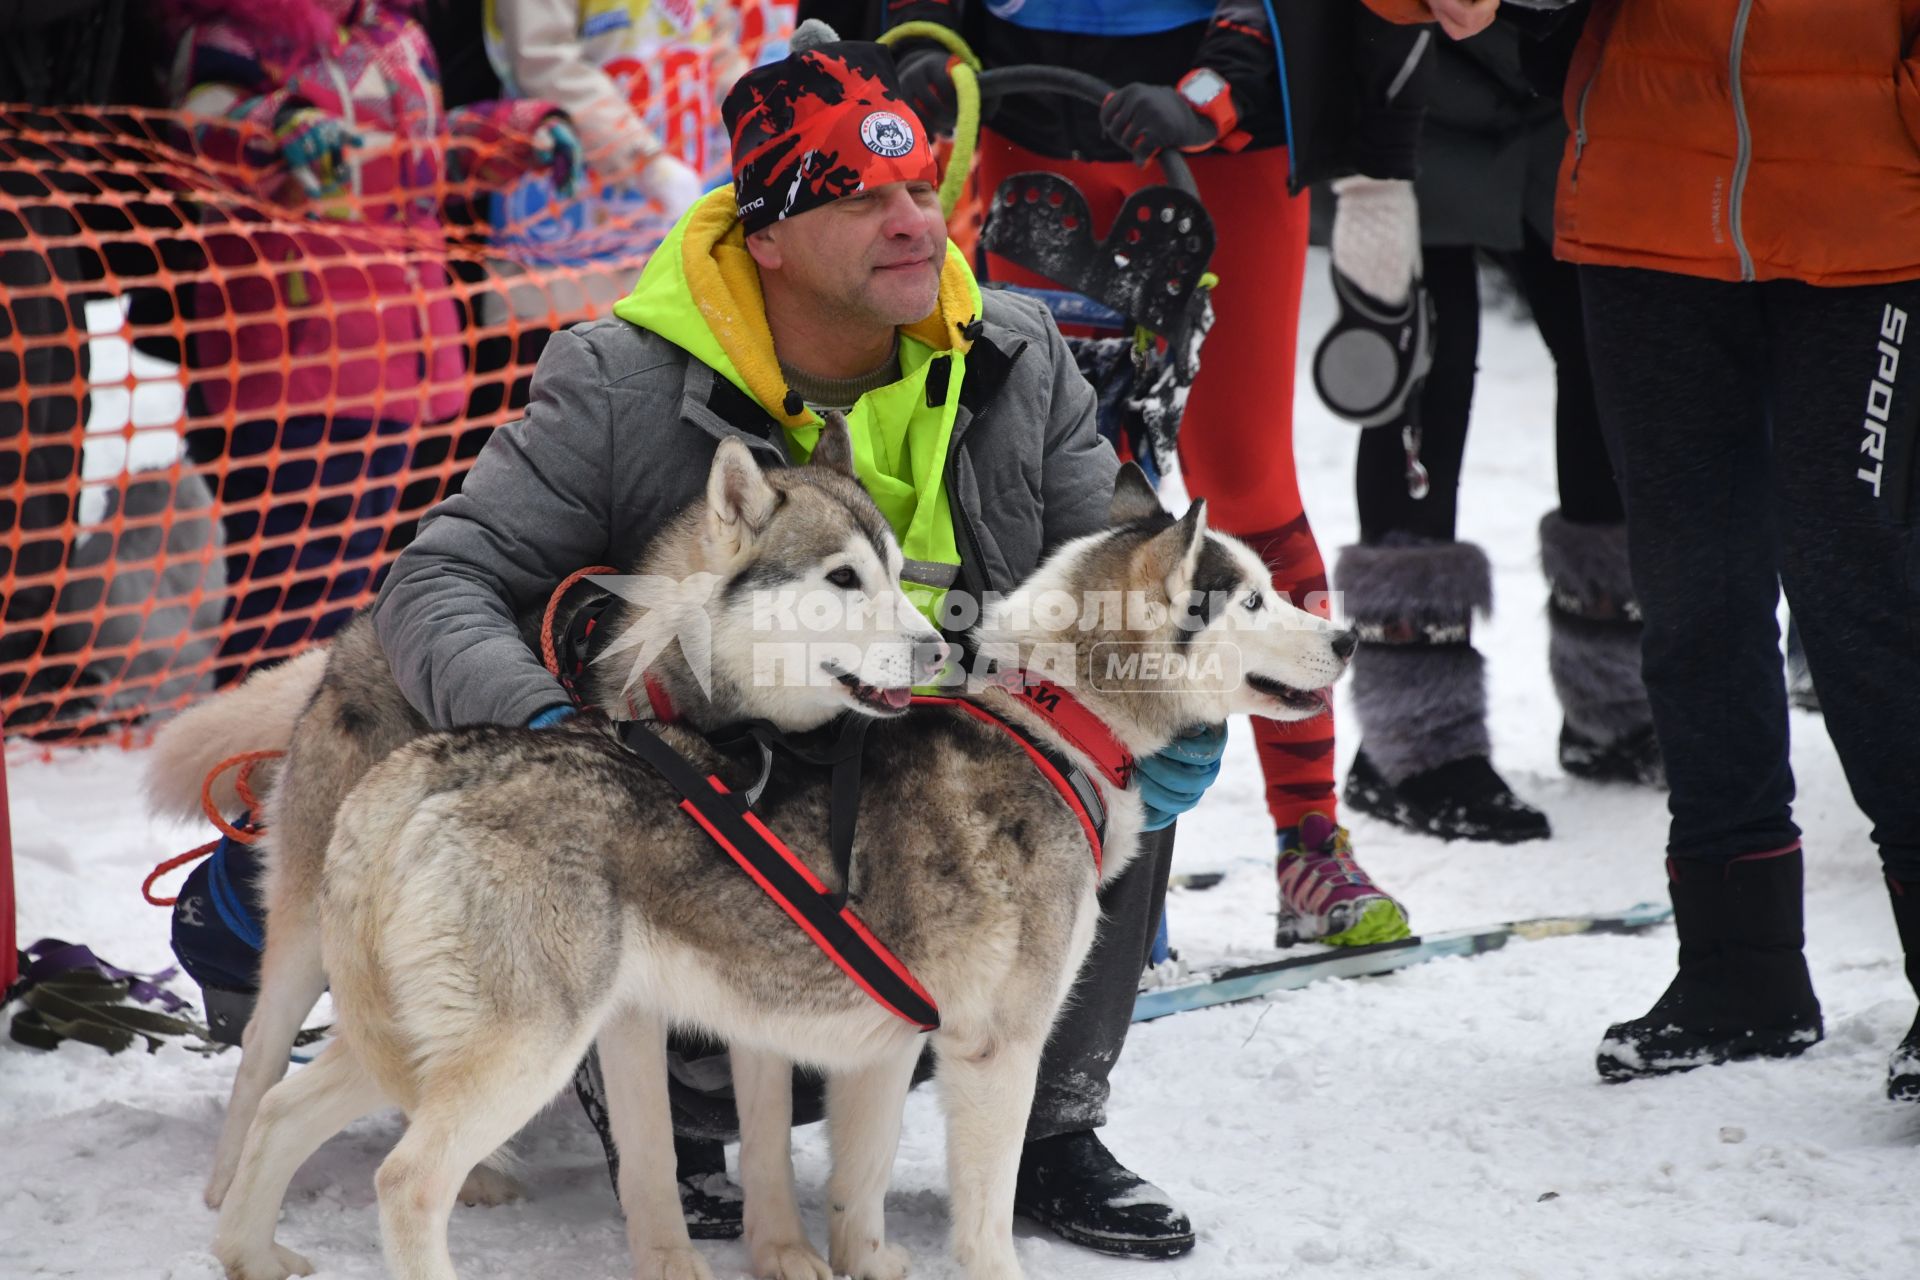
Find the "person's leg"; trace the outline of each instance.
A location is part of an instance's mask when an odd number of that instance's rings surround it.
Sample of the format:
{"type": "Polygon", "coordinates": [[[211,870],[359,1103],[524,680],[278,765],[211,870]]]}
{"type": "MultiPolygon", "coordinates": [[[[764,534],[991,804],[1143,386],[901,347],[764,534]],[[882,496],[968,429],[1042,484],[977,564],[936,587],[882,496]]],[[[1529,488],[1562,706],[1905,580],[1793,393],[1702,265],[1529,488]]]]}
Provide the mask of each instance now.
{"type": "Polygon", "coordinates": [[[1682,1070],[1738,1057],[1792,1055],[1821,1038],[1821,1020],[1802,952],[1799,833],[1790,816],[1793,783],[1787,755],[1786,708],[1776,622],[1778,549],[1769,439],[1771,365],[1779,355],[1769,340],[1759,288],[1640,270],[1582,267],[1580,277],[1598,404],[1627,505],[1630,569],[1645,621],[1642,669],[1670,781],[1669,876],[1680,946],[1678,975],[1648,1015],[1610,1027],[1596,1060],[1602,1075],[1615,1080],[1682,1070]]]}
{"type": "MultiPolygon", "coordinates": [[[[1288,194],[1285,151],[1194,157],[1193,172],[1216,229],[1214,327],[1209,333],[1181,427],[1180,460],[1188,492],[1207,501],[1210,524],[1247,542],[1266,562],[1276,587],[1298,606],[1325,616],[1330,612],[1326,568],[1303,507],[1295,465],[1292,424],[1299,309],[1306,255],[1309,200],[1288,194]]],[[[1287,941],[1310,938],[1346,944],[1378,943],[1406,935],[1406,912],[1357,865],[1337,824],[1332,714],[1290,724],[1255,718],[1252,727],[1278,843],[1276,862],[1281,918],[1278,934],[1287,941]]]]}
{"type": "Polygon", "coordinates": [[[1493,768],[1487,727],[1484,661],[1471,642],[1472,617],[1491,606],[1491,567],[1479,546],[1455,541],[1461,466],[1472,407],[1481,307],[1476,252],[1467,246],[1423,249],[1425,280],[1434,308],[1435,349],[1432,368],[1402,420],[1362,432],[1355,471],[1363,542],[1343,550],[1334,575],[1347,613],[1362,633],[1350,679],[1362,739],[1344,793],[1348,806],[1407,828],[1444,837],[1510,842],[1547,836],[1546,817],[1520,800],[1493,768]],[[1406,433],[1416,429],[1429,487],[1418,498],[1409,484],[1406,433]]]}
{"type": "Polygon", "coordinates": [[[1539,531],[1543,569],[1549,586],[1549,667],[1564,714],[1558,758],[1568,773],[1591,779],[1660,785],[1665,778],[1639,665],[1642,631],[1628,563],[1624,508],[1596,408],[1576,267],[1553,258],[1551,245],[1529,230],[1523,250],[1501,258],[1523,293],[1556,366],[1556,464],[1560,507],[1542,518],[1539,531]]]}
{"type": "MultiPolygon", "coordinates": [[[[1061,1011],[1042,1054],[1015,1193],[1016,1211],[1079,1244],[1123,1256],[1173,1256],[1193,1248],[1194,1232],[1187,1218],[1162,1192],[1118,1162],[1092,1132],[1104,1123],[1111,1073],[1123,1049],[1142,972],[1147,963],[1162,914],[1176,827],[1144,835],[1136,862],[1100,895],[1102,922],[1067,1004],[1061,1011]]],[[[1043,170],[1069,177],[1087,199],[1095,236],[1103,237],[1128,193],[1157,180],[1156,174],[1129,164],[1063,162],[1031,153],[989,132],[982,132],[978,173],[981,191],[989,197],[1009,175],[1043,170]]],[[[988,275],[993,281],[1048,288],[1060,285],[994,255],[987,255],[988,275]]]]}
{"type": "Polygon", "coordinates": [[[1426,246],[1422,248],[1423,278],[1434,309],[1433,363],[1406,416],[1387,425],[1360,430],[1355,475],[1356,497],[1362,543],[1373,545],[1399,536],[1433,542],[1451,542],[1455,535],[1461,467],[1475,386],[1480,310],[1476,250],[1461,246],[1426,246]],[[1409,487],[1407,451],[1401,434],[1408,417],[1417,418],[1420,433],[1419,458],[1430,483],[1424,496],[1415,497],[1409,487]]]}
{"type": "Polygon", "coordinates": [[[1819,684],[1825,720],[1856,800],[1869,818],[1888,872],[1901,880],[1920,879],[1920,747],[1913,730],[1920,721],[1920,536],[1916,531],[1914,473],[1920,422],[1920,332],[1905,334],[1907,316],[1920,316],[1920,282],[1855,288],[1767,285],[1771,354],[1776,370],[1775,491],[1782,540],[1781,578],[1799,624],[1808,662],[1819,684]]]}
{"type": "MultiPolygon", "coordinates": [[[[1916,523],[1915,465],[1920,450],[1920,333],[1908,333],[1910,319],[1920,316],[1920,281],[1851,288],[1816,288],[1788,282],[1767,285],[1767,313],[1777,390],[1774,430],[1776,496],[1782,540],[1781,575],[1818,689],[1825,722],[1858,805],[1873,824],[1906,954],[1907,975],[1920,996],[1920,745],[1913,734],[1920,715],[1920,531],[1916,523]]],[[[1920,1018],[1889,1065],[1888,1092],[1899,1100],[1920,1101],[1920,1018]]]]}
{"type": "MultiPolygon", "coordinates": [[[[1913,990],[1920,996],[1920,878],[1901,880],[1889,874],[1887,881],[1898,932],[1905,954],[1905,974],[1913,990]]],[[[1893,1101],[1920,1102],[1920,1012],[1889,1060],[1887,1091],[1893,1101]]]]}
{"type": "Polygon", "coordinates": [[[1105,1123],[1111,1074],[1123,1050],[1138,989],[1165,901],[1176,826],[1142,835],[1142,847],[1133,864],[1100,894],[1100,926],[1067,1002],[1059,1014],[1042,1056],[1015,1193],[1016,1211],[1089,1248],[1118,1256],[1171,1257],[1191,1250],[1196,1236],[1188,1219],[1160,1190],[1119,1163],[1092,1132],[1105,1123]]]}

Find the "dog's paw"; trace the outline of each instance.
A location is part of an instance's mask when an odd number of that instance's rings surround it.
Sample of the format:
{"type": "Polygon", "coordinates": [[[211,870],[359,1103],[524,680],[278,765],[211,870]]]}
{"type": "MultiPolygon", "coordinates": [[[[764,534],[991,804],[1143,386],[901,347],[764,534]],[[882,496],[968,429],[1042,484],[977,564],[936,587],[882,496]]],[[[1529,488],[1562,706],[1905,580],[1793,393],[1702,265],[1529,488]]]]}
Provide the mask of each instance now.
{"type": "Polygon", "coordinates": [[[1024,1273],[1018,1262],[1009,1236],[1005,1240],[977,1242],[958,1240],[954,1241],[954,1253],[967,1280],[1024,1280],[1024,1273]]]}
{"type": "Polygon", "coordinates": [[[834,1273],[827,1263],[804,1238],[754,1242],[751,1248],[754,1275],[761,1280],[833,1280],[834,1273]]]}
{"type": "Polygon", "coordinates": [[[689,1246],[650,1249],[637,1259],[636,1280],[713,1280],[713,1275],[704,1258],[689,1246]]]}
{"type": "Polygon", "coordinates": [[[523,1200],[526,1194],[525,1188],[516,1178],[482,1163],[474,1167],[467,1176],[459,1192],[459,1201],[462,1205],[491,1207],[523,1200]]]}
{"type": "Polygon", "coordinates": [[[314,1274],[315,1268],[303,1255],[280,1246],[276,1243],[273,1248],[278,1261],[285,1269],[285,1274],[292,1276],[310,1276],[314,1274]]]}
{"type": "Polygon", "coordinates": [[[897,1244],[870,1241],[861,1246],[850,1248],[833,1259],[833,1274],[850,1276],[854,1280],[904,1280],[911,1268],[911,1255],[905,1248],[897,1244]]]}
{"type": "Polygon", "coordinates": [[[315,1268],[305,1257],[275,1243],[269,1254],[264,1256],[252,1254],[229,1256],[223,1253],[219,1255],[219,1260],[229,1280],[287,1280],[292,1276],[311,1276],[315,1268]]]}

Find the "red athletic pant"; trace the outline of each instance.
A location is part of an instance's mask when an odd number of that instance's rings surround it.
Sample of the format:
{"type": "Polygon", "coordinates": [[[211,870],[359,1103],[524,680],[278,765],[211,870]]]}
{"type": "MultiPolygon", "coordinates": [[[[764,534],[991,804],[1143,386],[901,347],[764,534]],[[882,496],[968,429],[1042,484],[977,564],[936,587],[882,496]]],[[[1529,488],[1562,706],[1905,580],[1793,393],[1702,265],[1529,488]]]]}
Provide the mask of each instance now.
{"type": "MultiPolygon", "coordinates": [[[[1203,348],[1201,370],[1187,406],[1180,437],[1181,466],[1189,493],[1208,499],[1210,524],[1247,541],[1266,560],[1276,586],[1296,604],[1326,615],[1327,574],[1301,502],[1291,433],[1296,339],[1308,224],[1308,199],[1288,194],[1286,151],[1274,149],[1234,155],[1210,154],[1188,158],[1203,200],[1216,226],[1217,245],[1211,269],[1221,278],[1213,297],[1217,320],[1203,348]]],[[[1326,715],[1306,722],[1253,721],[1270,807],[1277,827],[1294,827],[1308,811],[1335,815],[1333,721],[1326,715]]],[[[1048,171],[1070,178],[1086,196],[1098,233],[1103,236],[1128,193],[1162,179],[1157,166],[1146,169],[1124,162],[1082,162],[1048,159],[983,130],[978,159],[981,191],[989,197],[1003,179],[1017,172],[1048,171]]],[[[1054,284],[995,255],[989,255],[988,274],[995,281],[1041,287],[1054,284]]]]}

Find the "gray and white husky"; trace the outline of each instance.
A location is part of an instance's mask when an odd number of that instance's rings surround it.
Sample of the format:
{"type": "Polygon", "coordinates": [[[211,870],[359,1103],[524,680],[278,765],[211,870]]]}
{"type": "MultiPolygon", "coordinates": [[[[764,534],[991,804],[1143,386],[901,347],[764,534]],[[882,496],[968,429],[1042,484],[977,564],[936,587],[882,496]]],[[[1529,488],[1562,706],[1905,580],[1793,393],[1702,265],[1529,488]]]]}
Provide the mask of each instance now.
{"type": "MultiPolygon", "coordinates": [[[[672,789],[594,720],[576,719],[555,733],[489,727],[421,737],[374,766],[339,810],[318,910],[339,1035],[313,1064],[266,1095],[223,1210],[215,1250],[231,1276],[275,1280],[306,1265],[274,1244],[276,1213],[293,1172],[322,1141],[367,1111],[398,1103],[409,1127],[376,1175],[384,1245],[391,1273],[406,1280],[453,1277],[445,1233],[463,1176],[560,1090],[589,1046],[598,1044],[621,1161],[619,1190],[639,1275],[647,1280],[705,1280],[711,1274],[687,1236],[674,1180],[664,1047],[669,1026],[701,1027],[733,1047],[748,1242],[756,1274],[786,1280],[899,1280],[908,1260],[885,1236],[882,1206],[921,1033],[865,996],[680,810],[672,789]],[[810,1245],[795,1204],[788,1141],[790,1059],[825,1070],[832,1155],[828,1263],[810,1245]]],[[[1021,1274],[1011,1237],[1014,1179],[1042,1047],[1094,934],[1099,883],[1121,875],[1135,856],[1143,813],[1137,793],[1107,783],[1080,748],[998,680],[976,680],[963,695],[1090,768],[1109,816],[1098,874],[1081,821],[1010,736],[952,706],[925,706],[870,728],[851,889],[860,916],[937,1002],[942,1025],[931,1035],[947,1122],[953,1249],[971,1280],[1008,1280],[1021,1274]]],[[[1295,720],[1319,712],[1353,645],[1352,636],[1283,602],[1251,549],[1207,529],[1203,503],[1174,521],[1130,468],[1115,489],[1113,527],[1063,546],[1019,592],[989,607],[973,639],[979,649],[1067,687],[1133,755],[1157,752],[1187,728],[1244,712],[1295,720]]],[[[826,786],[815,772],[777,764],[754,810],[831,887],[826,786]]],[[[739,787],[747,770],[671,725],[661,731],[697,768],[739,787]]]]}
{"type": "MultiPolygon", "coordinates": [[[[792,732],[811,729],[849,709],[868,715],[900,715],[912,685],[945,659],[946,646],[897,587],[902,560],[890,528],[854,475],[845,420],[833,414],[809,465],[764,476],[743,444],[728,442],[716,452],[706,492],[654,539],[630,594],[651,601],[649,607],[618,600],[600,622],[614,638],[584,675],[582,692],[591,704],[625,717],[634,701],[646,708],[635,660],[659,653],[647,670],[691,726],[704,729],[759,718],[792,732]],[[750,593],[725,589],[742,578],[799,593],[822,592],[875,606],[826,614],[830,625],[809,633],[812,653],[830,667],[801,682],[759,678],[750,593]],[[682,643],[705,639],[704,681],[695,674],[682,643]]],[[[245,751],[286,749],[286,759],[264,772],[264,947],[256,1009],[244,1032],[242,1054],[204,1199],[220,1208],[262,1096],[285,1074],[296,1035],[327,985],[320,935],[319,886],[341,801],[375,763],[430,730],[399,690],[368,616],[363,614],[323,649],[309,651],[187,711],[160,731],[153,750],[147,789],[156,809],[197,817],[203,778],[217,762],[245,751]]],[[[468,1203],[496,1203],[518,1192],[505,1173],[481,1165],[462,1190],[468,1203]]],[[[228,814],[244,806],[228,774],[214,792],[228,814]]]]}

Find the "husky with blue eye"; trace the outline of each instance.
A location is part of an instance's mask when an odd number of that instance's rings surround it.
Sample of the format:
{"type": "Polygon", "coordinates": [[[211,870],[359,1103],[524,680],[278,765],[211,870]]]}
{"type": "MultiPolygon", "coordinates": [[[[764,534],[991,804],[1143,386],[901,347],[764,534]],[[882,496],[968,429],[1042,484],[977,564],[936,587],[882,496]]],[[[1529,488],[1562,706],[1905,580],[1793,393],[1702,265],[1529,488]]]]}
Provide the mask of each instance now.
{"type": "MultiPolygon", "coordinates": [[[[317,902],[325,970],[332,978],[338,1036],[313,1064],[266,1094],[222,1211],[214,1251],[235,1280],[276,1280],[309,1267],[273,1241],[282,1196],[296,1169],[321,1142],[364,1113],[397,1104],[409,1127],[376,1176],[388,1268],[403,1280],[452,1280],[448,1219],[465,1175],[559,1092],[590,1045],[601,1054],[632,1251],[642,1280],[709,1280],[710,1270],[688,1236],[674,1182],[665,1047],[669,1027],[701,1028],[733,1048],[748,1245],[756,1275],[787,1280],[900,1280],[908,1259],[886,1240],[883,1204],[912,1070],[930,1036],[864,992],[682,809],[682,796],[601,718],[581,715],[555,731],[489,727],[418,736],[372,767],[338,810],[317,902]],[[825,1071],[832,1155],[826,1259],[813,1249],[796,1206],[788,1147],[790,1062],[825,1071]]],[[[830,789],[822,771],[776,756],[750,812],[829,891],[844,894],[939,1011],[931,1036],[947,1123],[953,1251],[970,1280],[1014,1280],[1022,1274],[1011,1241],[1015,1174],[1042,1048],[1097,927],[1096,891],[1135,857],[1143,807],[1102,758],[1152,754],[1190,727],[1243,712],[1293,720],[1319,713],[1354,646],[1353,636],[1282,601],[1252,550],[1207,528],[1203,503],[1177,520],[1163,512],[1137,469],[1122,470],[1109,529],[1064,545],[1018,592],[988,608],[971,646],[996,660],[952,698],[931,700],[868,728],[849,884],[828,857],[830,789]],[[1093,777],[1106,822],[1099,833],[1040,767],[1038,745],[1093,777]],[[1120,607],[1058,608],[1060,600],[1126,602],[1120,607]],[[1057,713],[1063,699],[1080,710],[1074,727],[1057,713]]],[[[658,732],[697,772],[745,792],[755,773],[690,730],[666,724],[658,732]]],[[[722,591],[709,597],[716,637],[736,622],[722,591]]],[[[749,481],[734,505],[778,505],[749,481]]]]}

